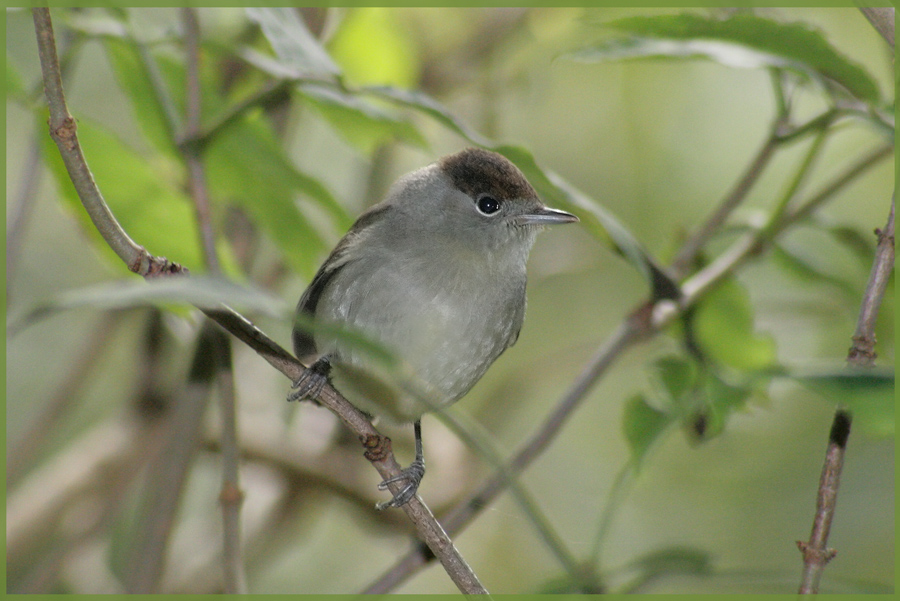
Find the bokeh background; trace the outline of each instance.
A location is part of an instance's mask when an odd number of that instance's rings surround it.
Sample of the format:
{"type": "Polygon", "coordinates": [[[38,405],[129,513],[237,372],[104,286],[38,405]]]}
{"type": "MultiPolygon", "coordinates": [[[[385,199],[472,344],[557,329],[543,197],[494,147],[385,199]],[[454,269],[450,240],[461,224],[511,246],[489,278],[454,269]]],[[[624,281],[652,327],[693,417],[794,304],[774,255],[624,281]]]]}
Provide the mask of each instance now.
{"type": "MultiPolygon", "coordinates": [[[[307,11],[305,17],[353,85],[386,84],[425,91],[485,137],[528,147],[542,167],[552,169],[612,212],[661,263],[732,187],[768,133],[776,111],[771,78],[765,69],[735,69],[704,60],[574,62],[565,53],[603,35],[599,23],[627,16],[672,13],[678,9],[556,8],[364,8],[307,11]]],[[[146,332],[155,309],[139,308],[113,312],[83,307],[54,314],[7,338],[7,454],[23,462],[7,469],[7,574],[9,591],[109,593],[122,590],[121,564],[134,537],[144,474],[104,473],[96,462],[166,446],[153,438],[148,449],[133,449],[122,423],[134,418],[136,393],[144,379],[146,332]]],[[[807,538],[834,403],[790,381],[775,380],[762,397],[730,417],[722,434],[700,443],[675,427],[657,442],[610,512],[599,563],[610,587],[624,590],[643,559],[665,549],[679,549],[679,565],[640,585],[640,592],[794,592],[802,563],[794,541],[807,538]]],[[[248,582],[251,592],[345,593],[363,589],[411,547],[410,531],[401,514],[375,513],[377,476],[328,411],[306,405],[290,413],[284,406],[288,382],[250,351],[235,343],[234,373],[238,399],[248,582]]],[[[647,284],[633,267],[577,225],[542,233],[529,262],[528,312],[521,338],[453,411],[472,417],[507,455],[536,428],[599,346],[647,293],[647,284]]],[[[521,479],[575,557],[586,555],[630,453],[622,432],[623,403],[637,392],[651,393],[648,363],[679,348],[678,339],[664,334],[627,352],[594,388],[561,435],[521,479]]],[[[840,364],[846,356],[870,265],[803,228],[784,242],[851,284],[851,289],[793,277],[764,256],[737,274],[750,296],[758,331],[772,337],[780,361],[792,365],[840,364]]],[[[428,147],[388,140],[355,144],[319,114],[295,99],[269,114],[294,165],[322,181],[351,217],[378,200],[395,177],[467,145],[458,135],[420,113],[409,116],[428,147]]],[[[894,583],[894,429],[862,426],[852,432],[830,544],[839,554],[827,569],[823,592],[893,592],[894,583]]],[[[7,319],[73,290],[130,276],[101,251],[72,207],[60,201],[56,183],[40,160],[27,220],[15,223],[20,243],[7,272],[7,319]]],[[[202,442],[193,462],[167,553],[163,592],[218,591],[221,536],[216,404],[210,403],[202,442]]],[[[514,500],[506,493],[455,539],[458,546],[491,593],[549,591],[563,571],[514,500]]],[[[80,121],[99,123],[139,153],[148,146],[101,42],[90,38],[81,45],[66,83],[70,110],[80,121]]],[[[759,14],[817,27],[834,47],[875,76],[885,97],[893,96],[892,58],[886,45],[856,8],[772,8],[759,14]]],[[[492,468],[455,438],[436,418],[424,420],[428,473],[419,492],[438,515],[482,481],[492,468]]],[[[820,214],[867,237],[885,222],[894,183],[894,163],[888,159],[837,195],[820,214]]],[[[46,134],[30,106],[7,99],[7,237],[37,138],[46,134]]],[[[286,263],[276,243],[260,235],[243,267],[245,278],[292,305],[310,279],[286,263]]],[[[160,318],[166,349],[158,378],[164,391],[182,387],[200,317],[179,309],[160,318]]],[[[853,122],[830,140],[806,189],[811,191],[879,141],[880,132],[853,122]]],[[[264,51],[266,42],[241,8],[198,10],[204,39],[225,49],[247,44],[264,51]]],[[[7,10],[7,63],[31,90],[40,77],[30,12],[7,10]]],[[[737,216],[742,219],[771,207],[804,153],[801,145],[782,150],[737,216]]],[[[177,9],[129,9],[127,17],[145,39],[178,37],[177,9]]],[[[454,586],[434,564],[403,583],[398,592],[454,592],[454,586]]],[[[878,321],[879,364],[893,366],[893,286],[878,321]]],[[[261,329],[289,349],[290,319],[253,315],[261,329]]],[[[411,458],[411,432],[385,425],[404,464],[411,458]]],[[[322,219],[323,246],[308,261],[315,266],[342,233],[322,219]]],[[[799,115],[812,116],[822,107],[814,94],[798,95],[799,115]]],[[[54,9],[58,36],[72,16],[54,9]]],[[[180,174],[159,169],[160,180],[178,181],[180,174]]],[[[315,214],[314,203],[300,197],[298,208],[315,214]]],[[[101,23],[102,9],[80,14],[101,23]]],[[[732,238],[714,240],[712,255],[732,238]]]]}

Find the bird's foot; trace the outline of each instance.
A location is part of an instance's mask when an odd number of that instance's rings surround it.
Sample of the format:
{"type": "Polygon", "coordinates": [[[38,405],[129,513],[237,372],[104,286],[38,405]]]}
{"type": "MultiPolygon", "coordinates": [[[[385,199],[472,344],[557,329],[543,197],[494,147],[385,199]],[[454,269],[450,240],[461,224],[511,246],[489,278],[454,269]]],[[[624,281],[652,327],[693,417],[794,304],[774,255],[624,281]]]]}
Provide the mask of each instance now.
{"type": "Polygon", "coordinates": [[[292,383],[292,389],[287,398],[288,402],[306,399],[316,399],[329,380],[331,365],[330,359],[326,354],[319,358],[303,372],[297,380],[292,383]]]}
{"type": "Polygon", "coordinates": [[[378,490],[387,490],[389,484],[397,482],[407,482],[407,484],[401,491],[397,493],[388,501],[376,504],[376,509],[382,510],[392,507],[400,507],[409,502],[415,495],[422,480],[425,472],[425,468],[424,461],[420,458],[416,458],[409,466],[401,471],[400,475],[390,478],[382,482],[378,486],[378,490]]]}

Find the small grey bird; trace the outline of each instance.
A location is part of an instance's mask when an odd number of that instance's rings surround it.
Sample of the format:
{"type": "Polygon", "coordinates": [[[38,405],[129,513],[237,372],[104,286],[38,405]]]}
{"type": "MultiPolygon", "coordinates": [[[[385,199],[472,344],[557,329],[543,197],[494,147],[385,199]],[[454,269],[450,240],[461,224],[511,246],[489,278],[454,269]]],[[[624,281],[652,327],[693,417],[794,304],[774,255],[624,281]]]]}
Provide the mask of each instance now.
{"type": "MultiPolygon", "coordinates": [[[[361,409],[403,423],[414,422],[416,458],[394,481],[407,481],[407,487],[379,508],[404,505],[416,492],[425,472],[420,419],[424,412],[448,406],[468,392],[503,351],[515,343],[524,320],[527,257],[543,225],[578,221],[574,215],[544,206],[520,170],[500,154],[471,147],[403,176],[392,186],[384,200],[361,215],[325,261],[298,302],[297,314],[360,332],[396,355],[402,368],[385,371],[356,345],[317,330],[313,335],[298,322],[291,334],[296,355],[303,361],[315,361],[295,383],[289,401],[316,395],[327,379],[334,375],[336,387],[361,409]]],[[[382,491],[390,481],[380,483],[382,491]]]]}

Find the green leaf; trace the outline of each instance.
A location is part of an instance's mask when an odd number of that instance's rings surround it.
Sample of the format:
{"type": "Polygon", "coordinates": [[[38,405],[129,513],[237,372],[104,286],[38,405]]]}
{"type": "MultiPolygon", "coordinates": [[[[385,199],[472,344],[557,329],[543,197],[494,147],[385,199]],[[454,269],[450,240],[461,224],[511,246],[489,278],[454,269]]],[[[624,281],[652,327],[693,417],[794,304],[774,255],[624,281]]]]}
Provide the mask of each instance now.
{"type": "MultiPolygon", "coordinates": [[[[754,385],[761,386],[763,382],[751,382],[745,385],[737,385],[727,382],[712,370],[706,369],[699,390],[699,408],[683,418],[683,425],[692,439],[703,441],[708,440],[720,434],[724,430],[728,419],[732,413],[745,407],[748,400],[755,391],[754,385]]],[[[768,378],[764,378],[764,382],[768,382],[768,378]]]]}
{"type": "Polygon", "coordinates": [[[731,277],[726,279],[701,300],[694,311],[690,323],[694,340],[707,358],[715,365],[724,365],[738,370],[757,371],[770,367],[774,363],[776,356],[775,344],[771,336],[755,333],[753,311],[747,291],[735,278],[731,277]]]}
{"type": "Polygon", "coordinates": [[[472,143],[502,154],[516,164],[547,203],[576,214],[588,230],[635,266],[651,285],[655,298],[675,298],[678,294],[678,286],[663,273],[631,232],[599,204],[551,171],[540,168],[528,150],[518,146],[495,144],[471,129],[453,115],[442,105],[425,94],[388,87],[367,87],[362,91],[393,101],[426,114],[472,143]]]}
{"type": "Polygon", "coordinates": [[[493,143],[470,128],[462,121],[457,118],[443,105],[426,94],[417,91],[403,89],[387,86],[368,86],[360,89],[360,93],[389,101],[394,104],[412,109],[427,115],[446,128],[456,133],[476,145],[493,149],[493,143]]]}
{"type": "Polygon", "coordinates": [[[418,54],[408,29],[397,21],[397,11],[383,7],[357,7],[350,10],[329,42],[330,53],[340,65],[347,80],[355,85],[378,84],[409,88],[415,84],[419,69],[418,54]]]}
{"type": "Polygon", "coordinates": [[[850,409],[854,417],[854,422],[860,424],[874,436],[885,437],[893,437],[895,429],[895,396],[894,371],[888,368],[853,368],[837,366],[833,368],[806,371],[800,370],[789,371],[786,375],[803,384],[829,401],[850,409]]]}
{"type": "Polygon", "coordinates": [[[623,429],[635,464],[639,464],[651,446],[660,436],[673,420],[673,415],[654,408],[647,403],[643,395],[637,394],[625,403],[623,419],[623,429]]]}
{"type": "Polygon", "coordinates": [[[259,7],[251,7],[245,9],[249,19],[259,24],[263,32],[282,64],[292,69],[296,77],[323,77],[330,78],[341,73],[339,68],[318,41],[309,31],[294,7],[263,8],[259,7]]]}
{"type": "Polygon", "coordinates": [[[325,210],[341,231],[349,227],[350,217],[321,182],[298,171],[289,160],[268,125],[258,112],[221,131],[209,144],[204,155],[208,184],[212,196],[223,202],[242,207],[271,238],[293,268],[311,278],[321,255],[328,248],[323,237],[297,206],[296,199],[299,193],[306,194],[325,210]]]}
{"type": "Polygon", "coordinates": [[[833,286],[842,292],[849,298],[855,298],[857,294],[857,286],[852,282],[828,273],[805,258],[784,248],[781,244],[776,243],[773,248],[772,255],[774,264],[778,266],[791,275],[801,280],[812,283],[823,283],[833,286]]]}
{"type": "Polygon", "coordinates": [[[654,381],[659,384],[668,402],[674,405],[679,405],[683,399],[691,393],[697,384],[698,372],[696,362],[683,357],[673,356],[666,356],[658,359],[651,364],[650,369],[654,381]]]}
{"type": "Polygon", "coordinates": [[[370,155],[375,148],[389,141],[398,140],[423,148],[427,147],[427,142],[415,126],[404,117],[375,104],[357,93],[345,92],[335,87],[321,84],[302,82],[297,88],[306,101],[313,105],[340,135],[366,155],[370,155]]]}
{"type": "Polygon", "coordinates": [[[863,68],[836,50],[820,32],[803,23],[783,23],[748,13],[738,13],[726,19],[720,19],[691,14],[631,17],[602,24],[629,36],[599,43],[571,54],[574,59],[584,61],[613,60],[629,58],[663,57],[686,58],[704,57],[730,67],[750,68],[769,67],[795,69],[817,80],[837,83],[859,99],[875,105],[880,104],[880,93],[874,78],[863,68]]]}
{"type": "Polygon", "coordinates": [[[169,122],[153,81],[152,68],[148,63],[149,53],[143,56],[135,41],[127,38],[106,37],[102,41],[120,88],[127,96],[131,104],[133,116],[144,135],[157,151],[168,155],[174,160],[179,160],[179,152],[173,140],[175,132],[171,131],[169,122]]]}
{"type": "Polygon", "coordinates": [[[64,292],[48,302],[34,308],[21,317],[14,319],[10,325],[10,331],[17,332],[39,320],[61,312],[81,308],[90,308],[96,310],[119,310],[151,306],[170,309],[172,305],[188,305],[202,308],[215,309],[224,304],[243,312],[251,311],[277,317],[285,317],[291,310],[281,299],[263,290],[237,284],[221,277],[202,275],[161,278],[146,280],[135,278],[119,280],[64,292]]]}
{"type": "MultiPolygon", "coordinates": [[[[199,273],[204,270],[204,262],[198,239],[195,215],[190,200],[178,187],[179,178],[161,177],[161,173],[171,172],[171,165],[141,156],[102,126],[82,118],[78,123],[78,137],[96,182],[113,214],[130,237],[154,255],[163,255],[199,273]]],[[[48,137],[44,137],[45,159],[53,174],[63,198],[81,220],[101,251],[115,264],[122,263],[105,243],[87,215],[73,186],[57,149],[48,137]]]]}

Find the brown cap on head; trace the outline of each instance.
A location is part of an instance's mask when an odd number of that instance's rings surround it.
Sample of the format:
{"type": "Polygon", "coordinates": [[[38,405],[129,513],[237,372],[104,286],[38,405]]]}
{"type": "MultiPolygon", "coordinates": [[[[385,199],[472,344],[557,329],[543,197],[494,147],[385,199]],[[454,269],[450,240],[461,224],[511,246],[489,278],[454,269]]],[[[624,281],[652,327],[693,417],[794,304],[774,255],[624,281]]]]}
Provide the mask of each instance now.
{"type": "Polygon", "coordinates": [[[441,168],[451,179],[455,187],[473,198],[477,198],[481,194],[489,194],[497,199],[530,198],[537,198],[537,193],[518,168],[502,155],[479,148],[468,148],[457,153],[442,158],[438,163],[441,168]]]}

